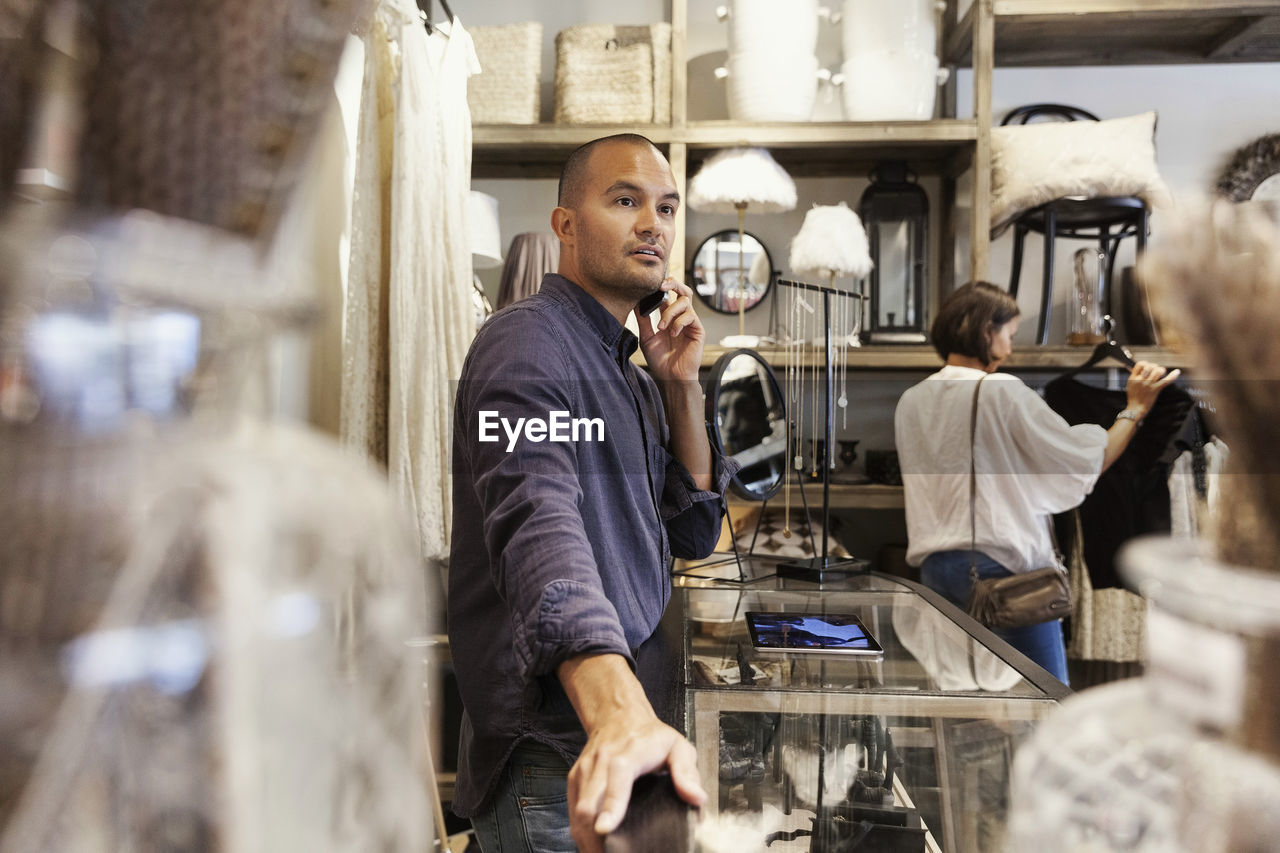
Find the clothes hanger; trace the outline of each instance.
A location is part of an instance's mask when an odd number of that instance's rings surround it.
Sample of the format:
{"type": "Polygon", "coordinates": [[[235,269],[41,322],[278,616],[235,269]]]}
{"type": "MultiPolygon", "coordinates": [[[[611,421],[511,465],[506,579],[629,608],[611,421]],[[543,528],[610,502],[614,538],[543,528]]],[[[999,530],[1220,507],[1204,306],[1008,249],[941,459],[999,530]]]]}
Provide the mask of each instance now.
{"type": "MultiPolygon", "coordinates": [[[[432,4],[431,0],[417,0],[417,5],[427,31],[429,35],[434,32],[434,27],[431,20],[431,12],[432,4]]],[[[454,18],[454,14],[446,0],[439,0],[447,20],[451,22],[454,18]]]]}
{"type": "Polygon", "coordinates": [[[1131,352],[1123,345],[1114,340],[1112,333],[1114,322],[1110,315],[1104,315],[1103,320],[1106,327],[1105,335],[1106,339],[1097,345],[1086,362],[1069,371],[1066,375],[1071,375],[1095,365],[1108,358],[1113,359],[1131,368],[1136,364],[1131,352]]]}

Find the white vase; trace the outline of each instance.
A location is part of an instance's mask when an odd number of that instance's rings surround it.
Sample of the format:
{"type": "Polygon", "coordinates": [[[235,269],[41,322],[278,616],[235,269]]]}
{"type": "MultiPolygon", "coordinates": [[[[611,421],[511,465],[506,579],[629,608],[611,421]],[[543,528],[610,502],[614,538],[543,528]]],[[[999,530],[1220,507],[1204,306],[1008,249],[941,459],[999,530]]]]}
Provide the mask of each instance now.
{"type": "Polygon", "coordinates": [[[938,12],[936,0],[845,0],[843,7],[843,20],[842,29],[844,52],[846,59],[862,52],[880,50],[905,50],[937,52],[938,12]]]}
{"type": "Polygon", "coordinates": [[[819,64],[817,57],[810,55],[783,62],[770,53],[761,51],[747,54],[731,54],[728,60],[727,96],[730,119],[741,121],[807,121],[811,118],[817,93],[819,64]]]}
{"type": "Polygon", "coordinates": [[[791,0],[783,6],[774,0],[733,0],[727,20],[730,54],[760,51],[769,51],[784,57],[814,54],[818,36],[818,0],[791,0]]]}
{"type": "Polygon", "coordinates": [[[854,121],[929,120],[933,115],[939,78],[938,60],[933,52],[877,50],[856,55],[846,60],[842,67],[842,93],[846,119],[854,121]]]}

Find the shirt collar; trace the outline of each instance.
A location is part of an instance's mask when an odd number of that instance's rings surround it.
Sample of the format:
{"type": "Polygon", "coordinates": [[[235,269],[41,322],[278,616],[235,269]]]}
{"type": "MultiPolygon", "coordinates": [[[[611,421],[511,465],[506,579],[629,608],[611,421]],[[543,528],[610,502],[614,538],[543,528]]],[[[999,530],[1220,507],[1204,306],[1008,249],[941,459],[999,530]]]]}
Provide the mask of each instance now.
{"type": "Polygon", "coordinates": [[[980,369],[957,365],[944,364],[943,367],[933,374],[933,378],[944,379],[977,378],[987,375],[986,371],[980,369]]]}
{"type": "Polygon", "coordinates": [[[598,335],[602,347],[620,359],[629,359],[638,346],[638,338],[622,324],[592,296],[574,282],[556,273],[547,273],[544,278],[539,292],[547,294],[582,319],[592,331],[598,335]]]}

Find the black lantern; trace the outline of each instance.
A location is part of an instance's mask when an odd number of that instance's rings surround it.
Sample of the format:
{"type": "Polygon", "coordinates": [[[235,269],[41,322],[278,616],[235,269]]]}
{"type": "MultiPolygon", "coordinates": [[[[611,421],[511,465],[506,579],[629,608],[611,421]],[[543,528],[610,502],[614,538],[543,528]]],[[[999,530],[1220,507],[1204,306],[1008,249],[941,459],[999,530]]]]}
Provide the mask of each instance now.
{"type": "Polygon", "coordinates": [[[878,165],[871,174],[871,184],[861,196],[859,214],[866,231],[874,267],[870,275],[870,316],[863,333],[863,339],[870,343],[925,343],[925,287],[928,276],[928,203],[926,194],[903,162],[887,162],[878,165]]]}

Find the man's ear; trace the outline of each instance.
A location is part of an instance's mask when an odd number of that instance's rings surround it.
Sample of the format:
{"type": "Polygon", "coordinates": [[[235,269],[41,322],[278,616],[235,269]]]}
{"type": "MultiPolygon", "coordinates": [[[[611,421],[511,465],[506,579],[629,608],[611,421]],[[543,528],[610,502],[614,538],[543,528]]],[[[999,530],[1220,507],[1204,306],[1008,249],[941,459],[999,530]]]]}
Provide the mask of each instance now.
{"type": "Polygon", "coordinates": [[[572,243],[576,223],[573,211],[559,206],[553,209],[551,216],[551,226],[553,231],[562,243],[567,245],[572,243]]]}

